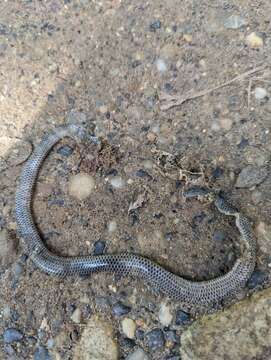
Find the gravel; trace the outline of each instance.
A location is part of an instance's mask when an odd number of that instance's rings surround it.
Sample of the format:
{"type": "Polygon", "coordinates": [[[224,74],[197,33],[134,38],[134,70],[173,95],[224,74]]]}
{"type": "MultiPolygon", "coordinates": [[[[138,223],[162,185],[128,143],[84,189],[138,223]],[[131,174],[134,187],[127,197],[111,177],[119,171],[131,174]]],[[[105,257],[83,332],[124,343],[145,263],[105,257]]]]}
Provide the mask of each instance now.
{"type": "Polygon", "coordinates": [[[121,302],[117,302],[117,303],[113,305],[112,310],[113,315],[119,317],[127,314],[131,311],[131,307],[126,305],[121,302]]]}
{"type": "Polygon", "coordinates": [[[22,340],[24,335],[23,334],[21,331],[15,328],[9,328],[5,330],[3,335],[3,339],[5,343],[10,343],[20,341],[22,340]]]}
{"type": "Polygon", "coordinates": [[[146,335],[145,333],[145,338],[146,344],[150,351],[155,351],[163,348],[165,344],[165,340],[162,329],[156,328],[147,333],[146,335]]]}
{"type": "Polygon", "coordinates": [[[176,313],[176,322],[175,320],[176,325],[185,325],[189,323],[190,321],[190,315],[182,310],[178,310],[176,313]]]}
{"type": "Polygon", "coordinates": [[[96,255],[102,255],[105,251],[106,244],[105,241],[99,240],[94,243],[94,249],[93,254],[96,255]]]}
{"type": "Polygon", "coordinates": [[[143,349],[139,348],[137,349],[132,353],[128,355],[125,359],[126,360],[149,360],[149,358],[146,353],[145,353],[143,349]]]}
{"type": "Polygon", "coordinates": [[[34,353],[34,360],[53,360],[53,358],[50,354],[48,350],[44,346],[40,345],[36,348],[36,349],[34,353]]]}
{"type": "Polygon", "coordinates": [[[255,270],[252,274],[250,278],[247,283],[247,286],[249,289],[253,289],[257,287],[262,285],[265,281],[267,278],[266,274],[263,272],[259,270],[255,270]]]}
{"type": "Polygon", "coordinates": [[[71,156],[74,150],[69,146],[67,145],[63,145],[65,146],[61,146],[57,151],[57,153],[63,156],[67,157],[71,156]]]}

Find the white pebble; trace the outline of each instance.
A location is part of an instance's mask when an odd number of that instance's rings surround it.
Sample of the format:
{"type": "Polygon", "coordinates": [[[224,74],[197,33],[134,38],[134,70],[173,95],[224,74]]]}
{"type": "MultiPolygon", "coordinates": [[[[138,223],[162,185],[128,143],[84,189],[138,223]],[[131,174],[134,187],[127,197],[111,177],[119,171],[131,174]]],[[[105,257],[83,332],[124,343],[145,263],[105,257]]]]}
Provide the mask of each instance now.
{"type": "Polygon", "coordinates": [[[156,66],[158,71],[162,73],[166,72],[167,70],[167,66],[164,60],[160,59],[157,59],[156,62],[156,66]]]}
{"type": "Polygon", "coordinates": [[[266,89],[260,87],[256,87],[254,91],[255,98],[258,100],[265,99],[263,98],[267,97],[267,93],[266,89]]]}
{"type": "Polygon", "coordinates": [[[115,176],[117,177],[112,177],[114,178],[110,179],[110,183],[114,188],[118,188],[119,189],[124,187],[125,185],[125,181],[119,176],[115,176]]]}
{"type": "Polygon", "coordinates": [[[71,318],[71,319],[74,323],[79,324],[81,321],[81,312],[80,308],[76,308],[76,310],[72,313],[71,318]]]}
{"type": "Polygon", "coordinates": [[[170,310],[170,308],[166,303],[162,303],[160,307],[158,316],[160,323],[164,326],[169,326],[170,322],[171,323],[173,316],[170,310]]]}
{"type": "Polygon", "coordinates": [[[136,325],[135,321],[129,318],[124,318],[122,321],[122,330],[125,335],[127,338],[132,339],[135,337],[136,325]]]}
{"type": "Polygon", "coordinates": [[[140,348],[139,348],[132,353],[127,356],[125,360],[147,360],[149,359],[146,353],[140,348]]]}
{"type": "Polygon", "coordinates": [[[87,174],[83,173],[79,173],[71,177],[69,183],[69,194],[75,198],[79,200],[83,200],[85,199],[91,194],[95,187],[95,181],[93,177],[87,174]]]}
{"type": "Polygon", "coordinates": [[[109,222],[108,225],[108,232],[111,233],[115,232],[117,229],[117,222],[113,220],[109,222]]]}

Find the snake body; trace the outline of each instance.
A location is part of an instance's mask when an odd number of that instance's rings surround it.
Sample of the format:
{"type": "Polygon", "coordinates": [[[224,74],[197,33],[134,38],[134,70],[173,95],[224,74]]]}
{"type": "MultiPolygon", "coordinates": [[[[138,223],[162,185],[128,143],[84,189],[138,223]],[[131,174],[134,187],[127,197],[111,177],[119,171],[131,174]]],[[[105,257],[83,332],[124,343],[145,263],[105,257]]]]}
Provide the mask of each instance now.
{"type": "Polygon", "coordinates": [[[88,131],[81,125],[69,124],[57,128],[43,139],[36,147],[32,154],[23,167],[16,195],[16,207],[15,211],[19,235],[22,239],[30,258],[39,269],[50,275],[62,277],[69,276],[84,276],[98,272],[116,273],[127,276],[131,275],[144,280],[152,287],[169,297],[189,306],[209,306],[222,301],[237,294],[245,285],[251,274],[255,265],[256,249],[255,240],[248,220],[221,197],[212,193],[208,190],[200,188],[193,188],[183,193],[186,198],[212,195],[216,207],[222,214],[235,217],[235,223],[240,233],[243,244],[242,252],[232,268],[225,275],[206,281],[190,281],[168,271],[154,262],[142,256],[127,253],[68,257],[59,256],[51,252],[44,243],[35,225],[32,213],[32,200],[36,181],[41,165],[54,145],[64,137],[71,137],[79,141],[90,141],[94,143],[99,143],[98,138],[89,135],[88,131]]]}

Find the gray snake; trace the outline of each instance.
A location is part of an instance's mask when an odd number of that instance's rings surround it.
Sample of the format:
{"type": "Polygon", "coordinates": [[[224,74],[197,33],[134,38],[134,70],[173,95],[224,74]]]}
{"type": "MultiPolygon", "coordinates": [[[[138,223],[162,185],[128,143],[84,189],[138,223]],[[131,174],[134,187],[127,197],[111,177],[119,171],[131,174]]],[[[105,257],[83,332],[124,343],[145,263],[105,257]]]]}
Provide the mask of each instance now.
{"type": "Polygon", "coordinates": [[[127,253],[68,257],[58,256],[47,249],[35,225],[32,213],[32,199],[37,178],[41,165],[51,149],[59,140],[66,136],[74,138],[78,141],[88,141],[98,144],[98,138],[90,135],[83,125],[69,124],[58,128],[53,132],[45,137],[37,146],[23,168],[16,194],[15,211],[18,228],[18,232],[31,259],[39,269],[50,275],[59,276],[85,276],[97,272],[117,273],[125,276],[130,275],[140,278],[147,282],[155,289],[167,296],[189,306],[200,306],[204,307],[220,303],[227,298],[235,296],[246,283],[254,269],[256,256],[256,244],[248,219],[239,212],[228,203],[218,194],[213,191],[202,188],[194,188],[187,190],[184,194],[185,198],[192,198],[201,196],[211,197],[217,209],[222,213],[235,218],[235,223],[240,233],[243,245],[240,257],[236,261],[232,268],[225,274],[210,280],[200,282],[187,280],[165,269],[147,258],[134,254],[127,253]]]}

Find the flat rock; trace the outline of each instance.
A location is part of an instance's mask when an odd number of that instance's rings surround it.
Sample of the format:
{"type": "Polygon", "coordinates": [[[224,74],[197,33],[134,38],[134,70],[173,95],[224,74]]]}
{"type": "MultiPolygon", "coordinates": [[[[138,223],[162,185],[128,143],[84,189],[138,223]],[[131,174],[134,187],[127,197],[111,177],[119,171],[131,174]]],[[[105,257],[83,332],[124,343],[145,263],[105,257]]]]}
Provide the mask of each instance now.
{"type": "Polygon", "coordinates": [[[238,188],[249,188],[259,184],[263,182],[267,176],[268,172],[266,167],[260,167],[252,165],[248,165],[248,166],[241,170],[240,174],[238,176],[235,186],[238,188]]]}
{"type": "Polygon", "coordinates": [[[118,348],[115,341],[113,337],[113,332],[112,328],[109,323],[106,322],[97,317],[92,317],[88,322],[84,330],[79,343],[76,347],[74,353],[73,360],[118,360],[118,348]]]}
{"type": "Polygon", "coordinates": [[[270,359],[271,354],[270,350],[271,336],[271,312],[270,307],[271,289],[267,289],[250,297],[245,300],[234,305],[224,311],[208,316],[203,317],[202,319],[193,323],[181,336],[181,350],[182,360],[196,360],[209,359],[212,353],[212,359],[221,360],[225,359],[234,360],[270,359]]]}

